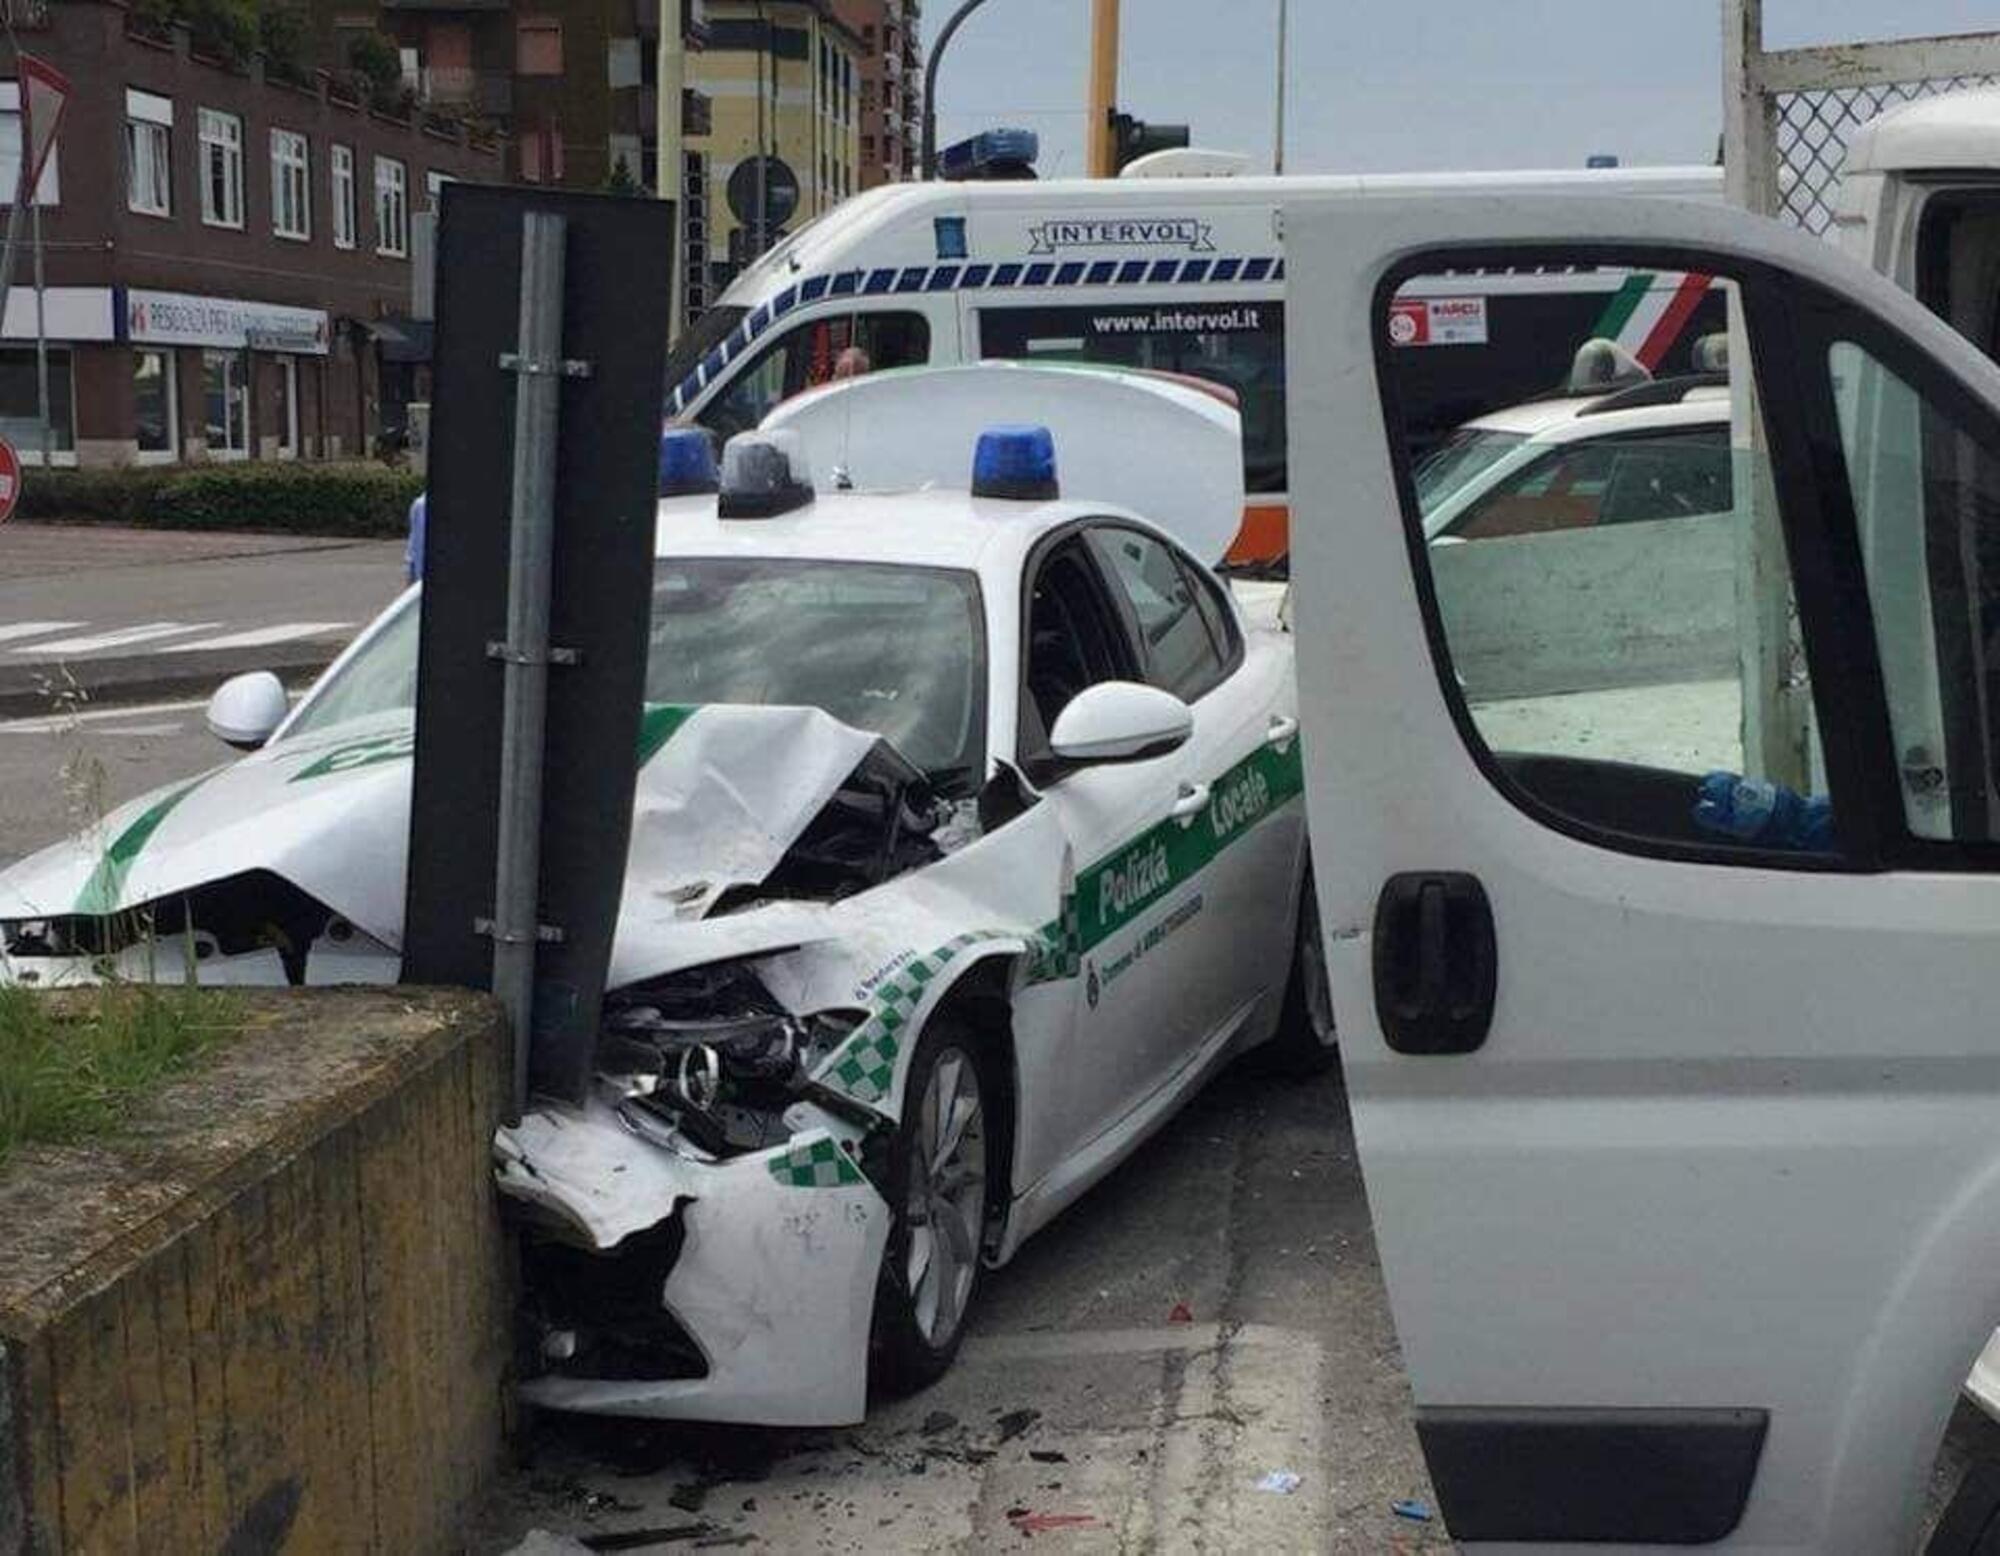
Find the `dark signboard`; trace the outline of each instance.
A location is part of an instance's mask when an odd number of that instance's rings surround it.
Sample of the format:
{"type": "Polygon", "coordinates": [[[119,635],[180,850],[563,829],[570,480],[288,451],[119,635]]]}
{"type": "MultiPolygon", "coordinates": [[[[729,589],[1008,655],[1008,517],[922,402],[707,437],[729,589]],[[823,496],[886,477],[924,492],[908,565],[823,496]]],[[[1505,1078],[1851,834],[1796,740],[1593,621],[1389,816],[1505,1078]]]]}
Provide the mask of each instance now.
{"type": "Polygon", "coordinates": [[[673,244],[672,205],[664,201],[451,183],[444,186],[438,243],[436,340],[411,842],[403,972],[405,981],[491,987],[493,942],[479,924],[493,915],[504,667],[488,648],[505,641],[516,376],[500,360],[517,349],[523,214],[536,209],[566,218],[564,358],[587,364],[587,374],[561,380],[550,640],[566,659],[549,670],[540,861],[540,921],[561,935],[539,946],[530,1089],[574,1101],[586,1096],[628,845],[648,640],[659,434],[673,244]]]}

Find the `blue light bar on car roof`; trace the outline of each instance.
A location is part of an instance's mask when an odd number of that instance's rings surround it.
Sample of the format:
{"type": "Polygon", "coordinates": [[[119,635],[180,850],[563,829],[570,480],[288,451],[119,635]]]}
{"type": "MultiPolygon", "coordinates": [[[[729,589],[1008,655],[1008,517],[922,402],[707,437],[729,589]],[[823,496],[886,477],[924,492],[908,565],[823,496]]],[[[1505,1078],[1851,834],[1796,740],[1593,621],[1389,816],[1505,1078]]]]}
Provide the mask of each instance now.
{"type": "Polygon", "coordinates": [[[661,433],[658,455],[659,496],[663,498],[714,493],[720,488],[711,436],[702,428],[689,426],[668,426],[661,433]]]}
{"type": "Polygon", "coordinates": [[[1033,167],[1039,152],[1039,141],[1036,132],[1021,128],[995,128],[953,144],[937,153],[936,168],[938,177],[947,181],[991,177],[1004,170],[1020,174],[1033,167]]]}
{"type": "Polygon", "coordinates": [[[1037,425],[991,427],[980,435],[973,463],[972,494],[977,497],[1035,501],[1056,499],[1059,495],[1055,449],[1050,429],[1037,425]]]}

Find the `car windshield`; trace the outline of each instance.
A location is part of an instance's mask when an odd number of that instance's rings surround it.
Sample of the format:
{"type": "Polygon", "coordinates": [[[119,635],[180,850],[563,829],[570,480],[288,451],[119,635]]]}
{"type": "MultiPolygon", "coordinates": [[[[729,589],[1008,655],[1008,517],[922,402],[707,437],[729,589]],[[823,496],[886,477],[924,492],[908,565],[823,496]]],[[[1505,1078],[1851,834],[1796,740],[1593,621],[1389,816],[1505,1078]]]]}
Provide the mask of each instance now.
{"type": "Polygon", "coordinates": [[[1439,444],[1415,467],[1414,476],[1419,509],[1426,514],[1525,441],[1524,435],[1462,426],[1439,444]]]}
{"type": "MultiPolygon", "coordinates": [[[[649,704],[810,705],[889,740],[907,759],[950,787],[975,786],[983,779],[986,665],[979,588],[974,575],[954,570],[815,560],[743,558],[673,558],[656,563],[646,690],[649,704]]],[[[419,603],[413,596],[314,693],[285,734],[287,740],[415,708],[419,603]]]]}

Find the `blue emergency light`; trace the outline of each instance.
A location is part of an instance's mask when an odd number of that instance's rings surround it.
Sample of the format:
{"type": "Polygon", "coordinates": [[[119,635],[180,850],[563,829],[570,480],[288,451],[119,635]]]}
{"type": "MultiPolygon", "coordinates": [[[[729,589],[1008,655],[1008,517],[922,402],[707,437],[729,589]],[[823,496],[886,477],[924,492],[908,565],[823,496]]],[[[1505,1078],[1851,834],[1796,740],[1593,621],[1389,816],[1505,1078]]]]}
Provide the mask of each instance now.
{"type": "Polygon", "coordinates": [[[946,147],[936,155],[936,176],[945,180],[1018,179],[1034,177],[1033,167],[1039,155],[1039,141],[1036,132],[1021,128],[1000,128],[986,131],[946,147]]]}
{"type": "Polygon", "coordinates": [[[973,464],[972,491],[973,496],[1022,501],[1048,501],[1059,497],[1055,448],[1051,430],[1038,424],[991,427],[979,436],[973,464]]]}
{"type": "Polygon", "coordinates": [[[659,496],[663,498],[714,493],[719,490],[719,479],[711,438],[703,428],[689,426],[670,426],[663,429],[659,440],[658,461],[659,496]]]}

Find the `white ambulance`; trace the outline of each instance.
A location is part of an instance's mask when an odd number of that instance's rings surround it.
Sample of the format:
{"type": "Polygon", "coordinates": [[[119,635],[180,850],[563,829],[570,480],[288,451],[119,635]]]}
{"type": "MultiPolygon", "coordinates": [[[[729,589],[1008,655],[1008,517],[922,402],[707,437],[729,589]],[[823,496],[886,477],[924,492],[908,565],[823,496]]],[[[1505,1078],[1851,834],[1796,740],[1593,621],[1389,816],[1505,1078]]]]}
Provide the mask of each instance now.
{"type": "MultiPolygon", "coordinates": [[[[1378,189],[1640,194],[1719,199],[1719,170],[1665,168],[1400,177],[1213,177],[889,185],[857,196],[787,238],[742,275],[677,344],[668,367],[666,413],[728,436],[757,425],[777,402],[836,377],[897,366],[967,363],[983,359],[1078,360],[1191,373],[1232,390],[1243,414],[1246,514],[1230,560],[1251,563],[1283,555],[1289,484],[1285,440],[1285,271],[1279,207],[1287,198],[1378,189]]],[[[1518,401],[1543,391],[1540,345],[1558,335],[1574,346],[1597,334],[1618,339],[1651,367],[1679,368],[1692,340],[1721,324],[1721,301],[1702,277],[1597,273],[1589,270],[1493,272],[1444,278],[1431,298],[1405,298],[1390,325],[1395,343],[1440,364],[1473,354],[1487,403],[1518,401]]],[[[1440,438],[1470,413],[1443,400],[1418,412],[1418,421],[1440,438]]]]}

